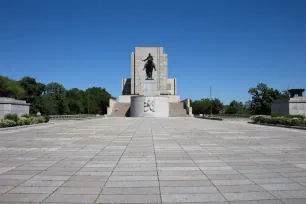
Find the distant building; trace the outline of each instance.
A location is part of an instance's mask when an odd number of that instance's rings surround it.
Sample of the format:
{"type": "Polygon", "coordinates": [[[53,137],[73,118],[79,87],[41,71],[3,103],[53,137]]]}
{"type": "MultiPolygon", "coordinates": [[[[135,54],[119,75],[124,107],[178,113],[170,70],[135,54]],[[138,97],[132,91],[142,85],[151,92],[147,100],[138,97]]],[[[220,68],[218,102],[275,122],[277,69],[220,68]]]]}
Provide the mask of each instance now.
{"type": "Polygon", "coordinates": [[[303,97],[303,93],[305,89],[291,89],[289,90],[288,90],[290,94],[290,98],[288,99],[282,99],[273,101],[271,108],[271,112],[272,114],[289,115],[302,115],[306,116],[306,97],[303,97]]]}

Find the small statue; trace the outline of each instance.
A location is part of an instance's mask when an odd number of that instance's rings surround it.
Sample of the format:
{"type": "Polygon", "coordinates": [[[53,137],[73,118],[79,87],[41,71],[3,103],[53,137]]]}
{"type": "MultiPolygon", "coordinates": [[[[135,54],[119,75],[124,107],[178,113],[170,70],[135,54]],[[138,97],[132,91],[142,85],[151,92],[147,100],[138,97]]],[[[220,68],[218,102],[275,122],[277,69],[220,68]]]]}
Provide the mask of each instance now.
{"type": "Polygon", "coordinates": [[[152,75],[153,69],[153,67],[156,72],[156,68],[155,65],[153,61],[153,58],[150,53],[149,53],[148,57],[146,59],[142,60],[143,62],[147,61],[145,65],[143,70],[147,69],[146,70],[146,76],[147,76],[146,80],[153,80],[152,75]]]}

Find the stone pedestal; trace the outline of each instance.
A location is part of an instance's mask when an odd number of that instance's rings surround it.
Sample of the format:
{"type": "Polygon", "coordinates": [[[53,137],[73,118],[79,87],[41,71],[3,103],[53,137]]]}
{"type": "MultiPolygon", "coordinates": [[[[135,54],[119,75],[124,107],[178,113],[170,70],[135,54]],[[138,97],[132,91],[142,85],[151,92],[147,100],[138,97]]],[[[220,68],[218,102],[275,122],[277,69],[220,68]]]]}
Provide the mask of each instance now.
{"type": "Polygon", "coordinates": [[[148,96],[155,96],[160,95],[157,84],[158,83],[154,80],[146,80],[141,83],[141,89],[139,93],[139,95],[148,96]]]}
{"type": "Polygon", "coordinates": [[[130,116],[133,117],[169,117],[169,102],[167,97],[161,96],[133,96],[131,97],[130,116]]]}

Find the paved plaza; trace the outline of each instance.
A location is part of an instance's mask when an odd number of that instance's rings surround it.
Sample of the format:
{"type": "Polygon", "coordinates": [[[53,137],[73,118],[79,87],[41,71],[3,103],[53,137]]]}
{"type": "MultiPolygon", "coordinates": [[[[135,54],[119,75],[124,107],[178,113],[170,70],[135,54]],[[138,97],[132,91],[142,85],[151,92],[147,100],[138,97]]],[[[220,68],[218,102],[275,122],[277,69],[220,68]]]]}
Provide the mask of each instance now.
{"type": "Polygon", "coordinates": [[[262,126],[248,124],[244,121],[216,121],[187,118],[148,119],[142,118],[103,118],[93,120],[56,122],[54,124],[18,130],[0,131],[0,203],[160,203],[206,203],[223,204],[227,203],[238,204],[306,204],[306,131],[262,126]]]}

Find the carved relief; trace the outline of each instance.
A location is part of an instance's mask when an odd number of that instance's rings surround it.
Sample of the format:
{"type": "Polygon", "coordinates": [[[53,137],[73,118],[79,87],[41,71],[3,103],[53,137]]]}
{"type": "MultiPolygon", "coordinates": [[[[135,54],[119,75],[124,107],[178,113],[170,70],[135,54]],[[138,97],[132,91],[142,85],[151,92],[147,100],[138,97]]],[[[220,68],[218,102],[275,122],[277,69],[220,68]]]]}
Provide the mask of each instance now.
{"type": "Polygon", "coordinates": [[[144,112],[149,112],[147,111],[155,112],[155,101],[153,100],[146,100],[144,103],[144,112]]]}

